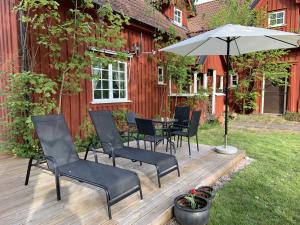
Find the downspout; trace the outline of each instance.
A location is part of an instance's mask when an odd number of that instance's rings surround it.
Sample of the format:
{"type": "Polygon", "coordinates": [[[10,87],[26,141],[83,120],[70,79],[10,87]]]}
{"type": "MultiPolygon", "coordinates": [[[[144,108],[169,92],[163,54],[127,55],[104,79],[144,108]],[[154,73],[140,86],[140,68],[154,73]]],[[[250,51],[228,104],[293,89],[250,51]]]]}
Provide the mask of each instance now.
{"type": "Polygon", "coordinates": [[[19,45],[21,50],[20,55],[21,53],[21,72],[25,71],[29,71],[28,56],[28,52],[26,46],[27,39],[26,34],[26,27],[25,23],[21,21],[21,19],[23,15],[23,11],[19,11],[18,13],[19,25],[19,45]]]}

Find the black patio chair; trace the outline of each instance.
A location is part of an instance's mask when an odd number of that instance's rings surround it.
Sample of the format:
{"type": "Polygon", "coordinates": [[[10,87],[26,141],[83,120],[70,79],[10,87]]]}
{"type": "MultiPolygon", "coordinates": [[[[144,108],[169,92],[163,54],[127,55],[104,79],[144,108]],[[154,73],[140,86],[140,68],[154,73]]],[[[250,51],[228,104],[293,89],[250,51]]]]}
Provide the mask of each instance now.
{"type": "MultiPolygon", "coordinates": [[[[173,124],[173,126],[171,128],[172,131],[176,131],[181,130],[185,127],[188,126],[189,122],[190,108],[189,106],[176,106],[175,108],[174,119],[178,120],[173,124]]],[[[177,138],[177,146],[178,148],[179,137],[178,135],[177,138]]],[[[176,137],[174,134],[174,141],[176,137]]]]}
{"type": "Polygon", "coordinates": [[[174,125],[172,126],[180,128],[182,126],[188,126],[189,122],[190,108],[189,106],[176,106],[175,109],[174,119],[178,120],[174,123],[174,125]]]}
{"type": "Polygon", "coordinates": [[[181,126],[182,129],[181,130],[177,130],[171,131],[170,136],[179,136],[182,140],[182,137],[187,137],[188,139],[189,155],[191,155],[190,140],[191,137],[196,136],[197,148],[198,153],[199,151],[198,139],[197,135],[199,123],[200,121],[201,111],[193,111],[192,114],[191,121],[190,121],[188,126],[181,126]]]}
{"type": "MultiPolygon", "coordinates": [[[[89,111],[90,115],[97,134],[103,148],[103,151],[95,150],[94,148],[93,152],[99,152],[105,154],[107,154],[112,157],[114,167],[116,164],[116,158],[118,157],[127,159],[138,162],[142,165],[142,162],[147,164],[154,165],[156,168],[159,188],[161,185],[160,178],[172,172],[173,171],[177,170],[179,177],[180,175],[179,167],[177,160],[175,156],[163,153],[149,151],[138,148],[124,146],[114,120],[110,111],[102,111],[89,111]]],[[[95,154],[95,160],[97,163],[98,159],[95,154]]]]}
{"type": "Polygon", "coordinates": [[[61,200],[60,187],[60,177],[63,176],[77,180],[104,189],[106,194],[109,218],[111,219],[111,206],[130,195],[140,190],[140,197],[143,199],[140,181],[136,173],[107,165],[84,160],[79,158],[63,115],[49,115],[47,116],[33,116],[32,120],[43,151],[43,161],[39,160],[35,163],[33,163],[34,158],[30,158],[27,171],[25,185],[28,185],[30,175],[31,167],[34,166],[51,171],[55,174],[57,200],[61,200]],[[43,166],[42,163],[47,163],[47,167],[43,166]]]}
{"type": "Polygon", "coordinates": [[[136,114],[133,112],[126,112],[126,119],[128,127],[127,136],[128,134],[127,139],[127,143],[129,147],[130,137],[134,137],[134,134],[137,134],[136,121],[135,122],[136,114]]]}
{"type": "MultiPolygon", "coordinates": [[[[152,120],[139,118],[136,118],[136,123],[138,135],[137,133],[137,140],[144,140],[144,147],[146,151],[146,142],[150,142],[151,150],[152,152],[153,150],[155,151],[158,144],[166,139],[168,143],[168,136],[166,135],[157,135],[157,133],[153,123],[152,120]],[[153,148],[152,144],[153,142],[154,146],[153,148]],[[142,136],[142,138],[140,139],[140,136],[142,136]]],[[[167,146],[166,144],[166,152],[167,150],[168,144],[167,146]]]]}

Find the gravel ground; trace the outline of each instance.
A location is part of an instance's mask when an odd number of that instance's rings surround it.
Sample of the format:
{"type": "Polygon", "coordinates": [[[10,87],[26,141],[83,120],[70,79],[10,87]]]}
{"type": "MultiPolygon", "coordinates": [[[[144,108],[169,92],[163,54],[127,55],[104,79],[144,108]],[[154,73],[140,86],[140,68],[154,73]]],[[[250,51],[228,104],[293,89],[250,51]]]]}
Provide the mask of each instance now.
{"type": "MultiPolygon", "coordinates": [[[[219,189],[220,189],[228,182],[229,182],[234,175],[236,173],[243,169],[254,161],[254,159],[248,157],[244,157],[246,158],[242,160],[239,165],[236,166],[230,173],[219,178],[213,186],[216,191],[219,189]]],[[[179,225],[175,220],[174,218],[170,220],[166,225],[179,225]]]]}

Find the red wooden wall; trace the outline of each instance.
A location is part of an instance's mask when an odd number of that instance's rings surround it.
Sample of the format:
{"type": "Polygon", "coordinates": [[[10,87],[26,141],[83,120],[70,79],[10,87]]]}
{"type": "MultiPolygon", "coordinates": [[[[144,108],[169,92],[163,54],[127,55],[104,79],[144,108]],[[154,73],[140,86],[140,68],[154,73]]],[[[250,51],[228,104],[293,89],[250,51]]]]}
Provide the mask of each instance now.
{"type": "MultiPolygon", "coordinates": [[[[124,47],[124,51],[132,51],[134,43],[141,43],[142,47],[142,53],[138,55],[134,55],[131,61],[128,59],[127,64],[128,62],[128,98],[129,102],[119,103],[106,103],[92,104],[92,81],[88,80],[82,81],[81,84],[82,91],[78,94],[72,95],[65,95],[63,98],[62,110],[73,136],[77,134],[81,123],[87,116],[88,110],[99,110],[104,109],[108,110],[127,109],[136,112],[137,114],[146,118],[152,118],[156,115],[161,113],[161,111],[167,107],[167,85],[158,85],[157,74],[157,63],[154,57],[149,56],[149,52],[154,50],[153,32],[136,24],[132,24],[124,29],[122,34],[126,40],[126,46],[124,47]]],[[[37,52],[37,55],[35,65],[35,70],[42,73],[53,74],[53,72],[49,66],[49,59],[46,49],[37,47],[33,36],[31,36],[30,45],[31,51],[37,52]]],[[[71,43],[66,43],[62,53],[63,57],[67,57],[71,43]]],[[[62,12],[67,11],[62,8],[62,12]]]]}
{"type": "MultiPolygon", "coordinates": [[[[15,71],[19,71],[18,50],[18,24],[16,16],[11,10],[16,0],[1,0],[0,3],[0,90],[2,90],[6,83],[6,77],[9,72],[15,71]]],[[[0,121],[8,121],[6,109],[0,105],[0,121]]],[[[1,127],[0,123],[0,136],[1,138],[1,133],[5,132],[4,127],[1,127]]],[[[0,95],[0,104],[5,101],[4,97],[0,95]]]]}
{"type": "MultiPolygon", "coordinates": [[[[256,8],[261,9],[265,9],[269,12],[280,10],[285,10],[286,14],[285,20],[287,25],[276,28],[284,31],[295,32],[299,33],[299,22],[300,18],[299,15],[300,5],[297,1],[291,0],[261,0],[256,6],[256,8]]],[[[300,90],[299,92],[300,86],[300,48],[291,50],[289,55],[284,59],[292,64],[290,77],[289,82],[287,109],[288,111],[295,112],[300,111],[300,90]]]]}

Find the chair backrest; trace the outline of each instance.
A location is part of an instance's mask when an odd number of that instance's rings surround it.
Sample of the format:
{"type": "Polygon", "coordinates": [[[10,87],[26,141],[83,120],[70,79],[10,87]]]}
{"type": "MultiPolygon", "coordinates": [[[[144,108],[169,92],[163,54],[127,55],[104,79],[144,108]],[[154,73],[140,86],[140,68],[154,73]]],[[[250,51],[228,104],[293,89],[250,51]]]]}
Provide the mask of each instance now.
{"type": "Polygon", "coordinates": [[[126,112],[126,118],[128,126],[136,126],[136,120],[135,122],[136,114],[133,112],[126,112]]]}
{"type": "Polygon", "coordinates": [[[193,136],[195,136],[197,133],[198,128],[200,120],[201,115],[201,111],[193,111],[192,114],[191,120],[189,126],[188,133],[190,137],[193,136]]]}
{"type": "MultiPolygon", "coordinates": [[[[67,125],[65,119],[63,115],[48,115],[46,116],[32,116],[32,121],[34,125],[35,130],[43,150],[44,155],[53,157],[56,161],[59,166],[80,160],[78,155],[67,125]]],[[[53,170],[54,168],[53,164],[48,159],[47,161],[49,169],[53,170]]]]}
{"type": "Polygon", "coordinates": [[[190,112],[190,107],[188,106],[176,106],[175,109],[174,120],[175,118],[177,120],[176,124],[184,125],[188,125],[189,118],[190,112]]]}
{"type": "Polygon", "coordinates": [[[111,153],[113,149],[123,148],[123,143],[121,137],[117,128],[111,112],[106,110],[103,110],[99,111],[89,111],[90,116],[93,124],[96,130],[97,135],[100,140],[104,153],[108,154],[112,154],[111,153]]]}
{"type": "Polygon", "coordinates": [[[155,136],[155,130],[152,120],[139,118],[136,118],[136,122],[137,130],[139,134],[146,135],[155,136]]]}

